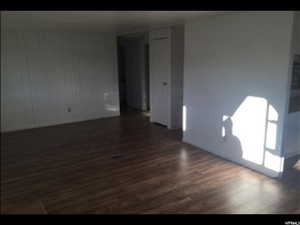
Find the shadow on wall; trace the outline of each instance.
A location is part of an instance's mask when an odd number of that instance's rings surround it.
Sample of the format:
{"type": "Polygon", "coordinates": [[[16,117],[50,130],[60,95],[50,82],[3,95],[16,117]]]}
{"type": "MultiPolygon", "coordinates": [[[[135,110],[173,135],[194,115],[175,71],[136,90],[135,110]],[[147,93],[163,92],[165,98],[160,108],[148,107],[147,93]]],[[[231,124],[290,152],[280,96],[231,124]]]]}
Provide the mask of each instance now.
{"type": "MultiPolygon", "coordinates": [[[[276,110],[265,98],[252,96],[247,96],[240,101],[237,108],[227,114],[223,114],[221,119],[222,127],[220,131],[221,140],[222,144],[216,154],[228,159],[247,166],[262,167],[277,173],[281,173],[283,170],[284,157],[281,156],[278,141],[278,134],[277,130],[278,122],[278,113],[276,110]]],[[[183,108],[183,132],[185,132],[188,128],[187,120],[188,110],[185,105],[183,108]]]]}
{"type": "Polygon", "coordinates": [[[233,123],[231,117],[225,117],[222,119],[226,119],[223,122],[222,133],[222,137],[225,144],[229,146],[229,147],[225,148],[228,150],[227,153],[228,154],[234,159],[241,159],[243,156],[242,148],[241,143],[238,137],[233,135],[233,123]]]}

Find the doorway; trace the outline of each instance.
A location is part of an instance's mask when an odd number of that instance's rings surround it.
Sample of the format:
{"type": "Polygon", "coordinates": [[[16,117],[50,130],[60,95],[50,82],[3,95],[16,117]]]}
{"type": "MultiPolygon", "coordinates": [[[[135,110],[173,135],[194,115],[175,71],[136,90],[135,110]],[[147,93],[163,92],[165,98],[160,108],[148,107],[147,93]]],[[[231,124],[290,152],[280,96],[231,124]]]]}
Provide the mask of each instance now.
{"type": "Polygon", "coordinates": [[[150,110],[149,95],[149,45],[147,42],[147,35],[143,33],[141,34],[127,35],[118,37],[117,43],[118,61],[119,83],[120,114],[125,113],[129,111],[137,111],[142,112],[148,115],[150,110]]]}
{"type": "Polygon", "coordinates": [[[181,129],[183,121],[182,119],[183,101],[183,66],[184,44],[184,26],[175,26],[173,27],[152,30],[148,32],[124,35],[118,37],[119,84],[119,88],[120,110],[121,114],[128,111],[129,109],[141,112],[149,118],[150,122],[159,124],[170,129],[181,129]]]}

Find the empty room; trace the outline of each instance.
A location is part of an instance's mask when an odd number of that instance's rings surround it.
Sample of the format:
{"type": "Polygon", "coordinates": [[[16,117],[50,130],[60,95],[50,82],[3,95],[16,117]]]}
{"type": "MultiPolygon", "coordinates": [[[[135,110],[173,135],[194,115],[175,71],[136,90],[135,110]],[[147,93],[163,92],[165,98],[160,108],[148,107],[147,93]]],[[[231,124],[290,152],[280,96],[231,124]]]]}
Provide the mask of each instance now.
{"type": "Polygon", "coordinates": [[[296,11],[1,11],[1,214],[300,214],[300,13],[296,11]]]}

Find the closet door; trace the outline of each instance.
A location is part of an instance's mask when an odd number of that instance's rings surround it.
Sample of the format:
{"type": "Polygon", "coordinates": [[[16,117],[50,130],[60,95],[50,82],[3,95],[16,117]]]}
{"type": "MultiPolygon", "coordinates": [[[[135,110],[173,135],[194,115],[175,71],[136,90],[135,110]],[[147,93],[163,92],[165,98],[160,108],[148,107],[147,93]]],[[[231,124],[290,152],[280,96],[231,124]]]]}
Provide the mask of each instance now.
{"type": "Polygon", "coordinates": [[[169,127],[170,123],[170,87],[171,65],[171,46],[170,37],[168,32],[159,32],[150,34],[150,99],[151,121],[156,122],[169,127]]]}

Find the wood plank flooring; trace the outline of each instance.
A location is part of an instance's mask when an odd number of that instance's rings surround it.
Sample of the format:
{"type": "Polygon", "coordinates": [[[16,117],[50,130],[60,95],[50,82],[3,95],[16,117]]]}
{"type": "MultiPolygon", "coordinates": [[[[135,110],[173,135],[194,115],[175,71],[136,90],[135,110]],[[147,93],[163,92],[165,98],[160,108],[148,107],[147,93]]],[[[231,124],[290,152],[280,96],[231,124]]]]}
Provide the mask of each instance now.
{"type": "Polygon", "coordinates": [[[20,213],[41,214],[56,214],[89,213],[93,214],[160,213],[300,213],[300,163],[296,157],[286,162],[287,169],[282,179],[273,179],[217,157],[193,146],[181,142],[181,130],[169,130],[164,127],[150,123],[147,117],[139,113],[128,113],[120,117],[103,119],[2,134],[1,139],[1,213],[8,214],[20,213]]]}

